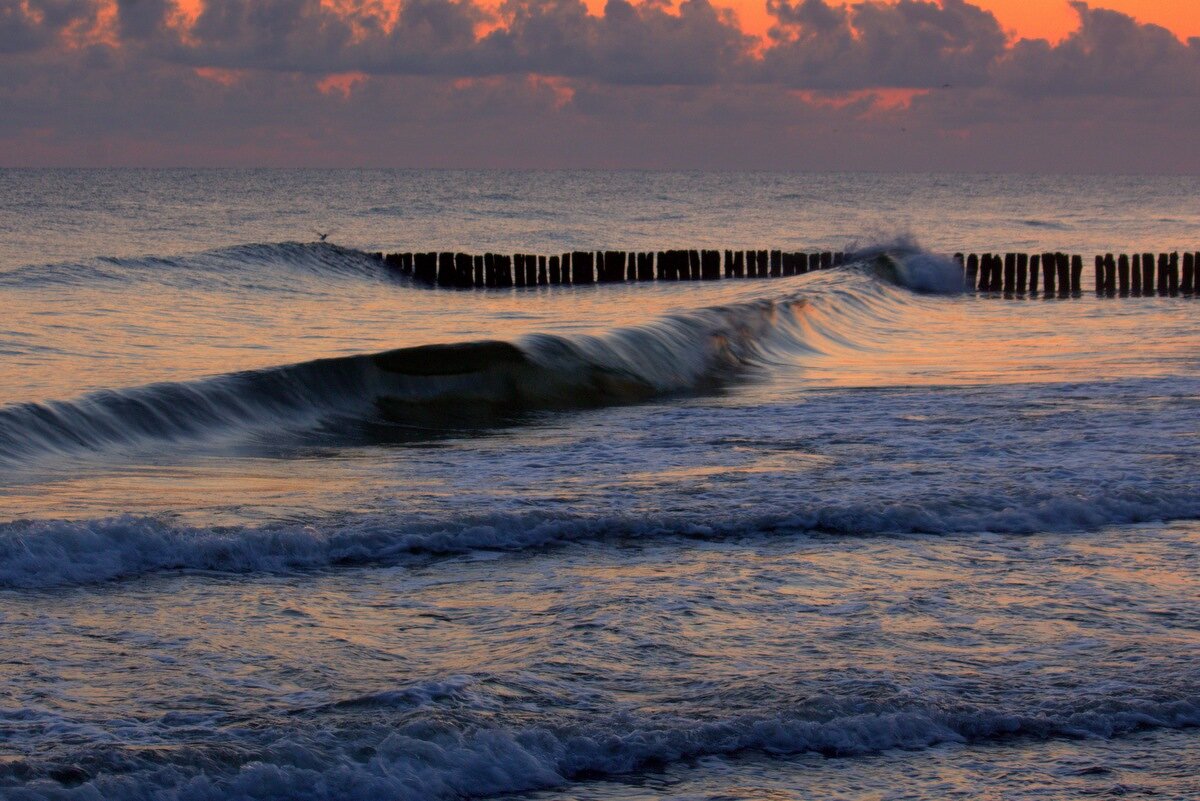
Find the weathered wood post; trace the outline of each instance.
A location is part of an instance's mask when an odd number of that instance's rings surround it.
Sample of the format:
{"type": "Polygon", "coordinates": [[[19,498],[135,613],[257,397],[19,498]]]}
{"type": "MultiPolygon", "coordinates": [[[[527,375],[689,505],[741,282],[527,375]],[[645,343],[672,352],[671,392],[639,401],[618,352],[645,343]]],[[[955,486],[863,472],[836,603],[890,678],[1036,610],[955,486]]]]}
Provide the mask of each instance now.
{"type": "Polygon", "coordinates": [[[1060,296],[1064,296],[1070,293],[1071,289],[1071,266],[1070,259],[1066,253],[1059,252],[1055,254],[1055,262],[1057,270],[1057,287],[1060,296]]]}
{"type": "Polygon", "coordinates": [[[1097,296],[1103,295],[1105,287],[1105,264],[1103,255],[1096,255],[1094,266],[1095,273],[1094,282],[1095,292],[1097,296]]]}
{"type": "Polygon", "coordinates": [[[1039,273],[1041,266],[1041,254],[1032,254],[1030,258],[1030,263],[1029,290],[1030,294],[1036,294],[1038,291],[1039,273]]]}
{"type": "Polygon", "coordinates": [[[1154,256],[1150,253],[1142,253],[1142,289],[1143,295],[1149,295],[1153,293],[1155,288],[1154,279],[1154,256]]]}
{"type": "Polygon", "coordinates": [[[1029,255],[1023,252],[1018,254],[1017,259],[1017,287],[1016,291],[1021,294],[1025,293],[1027,289],[1028,275],[1029,255]]]}
{"type": "Polygon", "coordinates": [[[558,255],[549,256],[548,271],[548,277],[550,285],[558,285],[562,283],[561,259],[558,255]]]}
{"type": "Polygon", "coordinates": [[[1142,260],[1141,254],[1134,253],[1132,257],[1131,282],[1131,291],[1133,295],[1140,296],[1143,292],[1143,272],[1141,264],[1142,260]]]}
{"type": "Polygon", "coordinates": [[[1159,253],[1158,258],[1157,285],[1157,293],[1165,296],[1168,292],[1168,258],[1166,253],[1159,253]]]}
{"type": "Polygon", "coordinates": [[[1114,256],[1110,253],[1105,255],[1104,259],[1105,279],[1104,290],[1106,295],[1111,297],[1116,295],[1117,287],[1117,268],[1114,256]]]}
{"type": "Polygon", "coordinates": [[[1015,292],[1016,288],[1016,255],[1013,251],[1005,254],[1004,262],[1003,291],[1007,294],[1011,294],[1015,292]]]}
{"type": "Polygon", "coordinates": [[[734,276],[737,278],[742,278],[745,276],[746,266],[746,259],[749,254],[745,251],[737,251],[734,255],[734,276]]]}
{"type": "Polygon", "coordinates": [[[703,280],[719,280],[721,276],[720,269],[720,252],[716,250],[705,250],[701,252],[701,276],[703,280]]]}
{"type": "Polygon", "coordinates": [[[838,251],[833,253],[832,264],[835,267],[841,266],[846,263],[846,256],[848,255],[841,251],[838,251]]]}
{"type": "Polygon", "coordinates": [[[1082,274],[1084,268],[1082,255],[1074,255],[1070,257],[1070,279],[1071,293],[1078,297],[1081,293],[1082,274]]]}
{"type": "Polygon", "coordinates": [[[1044,289],[1043,296],[1048,297],[1053,296],[1056,292],[1056,280],[1057,276],[1056,257],[1054,253],[1047,253],[1043,255],[1043,277],[1044,289]]]}
{"type": "Polygon", "coordinates": [[[734,277],[733,266],[734,268],[734,258],[732,250],[725,250],[724,253],[723,265],[725,278],[729,279],[734,277]]]}
{"type": "Polygon", "coordinates": [[[782,251],[776,250],[772,250],[770,256],[770,277],[780,277],[782,274],[782,251]]]}
{"type": "Polygon", "coordinates": [[[497,254],[495,258],[495,264],[497,283],[497,287],[512,287],[514,284],[512,269],[511,257],[508,255],[497,254]]]}
{"type": "Polygon", "coordinates": [[[786,277],[795,275],[795,253],[784,251],[786,252],[782,252],[782,275],[786,277]]]}
{"type": "Polygon", "coordinates": [[[821,269],[830,269],[833,265],[833,257],[831,252],[826,251],[820,253],[820,263],[821,269]]]}
{"type": "Polygon", "coordinates": [[[473,285],[477,287],[485,286],[485,281],[483,273],[483,255],[475,255],[473,258],[473,285]]]}
{"type": "Polygon", "coordinates": [[[459,288],[468,288],[473,286],[473,260],[471,255],[463,253],[455,253],[454,285],[459,288]]]}
{"type": "Polygon", "coordinates": [[[980,259],[980,269],[978,291],[990,291],[992,282],[992,254],[988,253],[984,253],[980,259]]]}
{"type": "Polygon", "coordinates": [[[1176,252],[1169,254],[1168,271],[1168,291],[1171,296],[1177,296],[1179,293],[1179,254],[1176,252]]]}
{"type": "Polygon", "coordinates": [[[1118,282],[1118,287],[1119,291],[1122,296],[1128,296],[1130,292],[1130,262],[1128,254],[1120,254],[1117,264],[1118,282]]]}
{"type": "Polygon", "coordinates": [[[652,281],[654,278],[652,253],[646,252],[639,252],[637,255],[637,277],[639,281],[652,281]]]}
{"type": "Polygon", "coordinates": [[[571,254],[571,282],[574,284],[590,284],[594,283],[593,265],[594,263],[594,253],[583,251],[578,251],[571,254]]]}
{"type": "Polygon", "coordinates": [[[540,285],[549,285],[548,264],[547,256],[542,255],[537,256],[538,262],[538,266],[537,283],[540,285]]]}
{"type": "Polygon", "coordinates": [[[1183,255],[1183,261],[1181,291],[1185,294],[1192,294],[1194,290],[1195,267],[1194,254],[1186,251],[1183,255]]]}
{"type": "Polygon", "coordinates": [[[700,276],[700,255],[698,250],[688,250],[686,253],[687,262],[686,263],[687,278],[690,280],[699,280],[700,276]]]}
{"type": "Polygon", "coordinates": [[[514,254],[512,258],[512,268],[514,283],[515,287],[522,287],[526,286],[526,258],[525,254],[514,254]]]}
{"type": "Polygon", "coordinates": [[[441,252],[438,256],[437,278],[436,283],[441,286],[453,286],[455,274],[454,259],[454,253],[450,252],[441,252]]]}
{"type": "Polygon", "coordinates": [[[979,260],[978,255],[972,253],[967,257],[966,268],[966,274],[964,282],[964,289],[973,290],[976,288],[979,268],[979,260]]]}
{"type": "Polygon", "coordinates": [[[809,263],[808,254],[803,252],[795,254],[795,264],[796,274],[806,274],[809,270],[809,263]]]}

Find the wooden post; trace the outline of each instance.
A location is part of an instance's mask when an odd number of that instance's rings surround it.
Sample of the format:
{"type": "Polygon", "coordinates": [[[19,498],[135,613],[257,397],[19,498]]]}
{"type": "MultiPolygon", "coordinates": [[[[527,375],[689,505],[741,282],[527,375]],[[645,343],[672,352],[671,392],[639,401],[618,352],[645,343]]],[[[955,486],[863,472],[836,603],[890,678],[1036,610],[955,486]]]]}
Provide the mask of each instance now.
{"type": "Polygon", "coordinates": [[[495,264],[497,283],[497,287],[512,287],[514,284],[512,269],[511,256],[497,254],[495,258],[495,264]]]}
{"type": "Polygon", "coordinates": [[[548,271],[548,277],[550,285],[558,285],[562,283],[562,276],[560,255],[549,256],[548,271]]]}
{"type": "Polygon", "coordinates": [[[782,252],[778,250],[773,250],[770,255],[770,277],[780,277],[782,274],[782,252]]]}
{"type": "Polygon", "coordinates": [[[984,253],[980,259],[980,269],[978,291],[990,291],[992,282],[992,255],[989,253],[984,253]]]}
{"type": "Polygon", "coordinates": [[[1025,293],[1027,288],[1029,257],[1028,253],[1020,253],[1017,257],[1017,287],[1016,291],[1021,294],[1025,293]]]}
{"type": "Polygon", "coordinates": [[[1158,258],[1157,287],[1157,293],[1165,296],[1168,292],[1168,258],[1166,253],[1159,253],[1158,258]]]}
{"type": "Polygon", "coordinates": [[[757,273],[757,251],[746,251],[746,271],[745,275],[748,277],[754,277],[757,273]]]}
{"type": "Polygon", "coordinates": [[[701,252],[701,276],[703,280],[719,280],[721,276],[721,255],[719,251],[715,250],[705,250],[701,252]]]}
{"type": "Polygon", "coordinates": [[[1132,294],[1139,297],[1143,292],[1143,281],[1142,258],[1141,254],[1134,253],[1132,257],[1132,269],[1131,273],[1132,283],[1132,294]]]}
{"type": "Polygon", "coordinates": [[[1183,266],[1181,291],[1186,294],[1192,294],[1194,290],[1195,266],[1195,259],[1193,253],[1188,252],[1183,254],[1183,266]]]}
{"type": "Polygon", "coordinates": [[[526,260],[527,258],[525,254],[513,254],[513,271],[514,285],[518,287],[523,287],[527,285],[527,273],[526,260]]]}
{"type": "Polygon", "coordinates": [[[1030,294],[1036,294],[1038,290],[1039,277],[1039,273],[1041,265],[1041,254],[1031,254],[1030,261],[1029,290],[1030,294]]]}
{"type": "Polygon", "coordinates": [[[833,254],[832,260],[832,264],[834,267],[841,266],[845,263],[846,259],[846,253],[839,251],[833,254]]]}
{"type": "Polygon", "coordinates": [[[1128,296],[1130,291],[1130,262],[1128,254],[1120,254],[1117,264],[1118,282],[1118,287],[1119,291],[1122,296],[1128,296]]]}
{"type": "Polygon", "coordinates": [[[746,265],[745,261],[748,254],[746,251],[737,251],[734,255],[734,276],[737,278],[743,278],[745,274],[746,265]]]}
{"type": "Polygon", "coordinates": [[[572,253],[568,252],[561,255],[561,279],[563,284],[569,284],[573,283],[572,266],[572,253]]]}
{"type": "Polygon", "coordinates": [[[832,252],[821,252],[820,257],[820,261],[821,269],[827,269],[831,268],[833,264],[832,259],[832,252]]]}
{"type": "Polygon", "coordinates": [[[1151,295],[1154,291],[1154,258],[1152,253],[1142,253],[1142,291],[1143,295],[1151,295]]]}
{"type": "Polygon", "coordinates": [[[1117,270],[1115,258],[1112,254],[1106,254],[1104,258],[1105,279],[1104,290],[1106,295],[1111,297],[1116,295],[1117,287],[1117,270]]]}
{"type": "Polygon", "coordinates": [[[473,258],[473,282],[474,286],[479,287],[485,286],[485,281],[483,273],[484,268],[482,255],[475,255],[473,258]]]}
{"type": "Polygon", "coordinates": [[[724,250],[724,278],[729,279],[734,277],[733,268],[734,259],[732,250],[724,250]]]}
{"type": "Polygon", "coordinates": [[[806,274],[809,270],[809,263],[808,254],[803,252],[795,254],[795,264],[796,274],[806,274]]]}
{"type": "Polygon", "coordinates": [[[1057,286],[1060,296],[1066,296],[1071,290],[1071,267],[1070,260],[1067,254],[1059,252],[1055,254],[1055,263],[1057,271],[1057,286]]]}
{"type": "Polygon", "coordinates": [[[652,257],[652,253],[644,252],[637,253],[637,279],[640,281],[652,281],[654,277],[652,257]]]}
{"type": "Polygon", "coordinates": [[[1169,254],[1168,271],[1168,291],[1171,296],[1177,296],[1179,293],[1179,254],[1176,252],[1169,254]]]}
{"type": "Polygon", "coordinates": [[[976,286],[979,267],[979,259],[977,255],[972,253],[967,257],[966,268],[966,274],[964,282],[964,289],[970,290],[974,290],[976,286]]]}
{"type": "Polygon", "coordinates": [[[1070,257],[1070,277],[1071,293],[1077,297],[1081,294],[1082,273],[1084,268],[1082,256],[1077,254],[1070,257]]]}
{"type": "Polygon", "coordinates": [[[473,259],[469,254],[461,253],[455,253],[454,285],[459,288],[467,288],[473,286],[473,259]]]}
{"type": "Polygon", "coordinates": [[[1011,294],[1015,292],[1016,288],[1016,255],[1013,251],[1005,254],[1004,264],[1003,291],[1007,294],[1011,294]]]}
{"type": "Polygon", "coordinates": [[[571,282],[574,284],[590,284],[594,283],[593,265],[594,261],[594,255],[590,252],[572,252],[571,257],[571,282]]]}
{"type": "Polygon", "coordinates": [[[1056,276],[1057,278],[1056,258],[1054,253],[1046,253],[1043,257],[1043,269],[1044,297],[1049,297],[1054,295],[1056,290],[1056,276]]]}
{"type": "Polygon", "coordinates": [[[1105,261],[1103,256],[1097,254],[1094,265],[1095,275],[1094,280],[1095,292],[1097,296],[1103,295],[1105,288],[1105,261]]]}
{"type": "Polygon", "coordinates": [[[537,283],[544,286],[549,284],[548,266],[547,257],[543,255],[537,256],[538,262],[538,266],[537,283]]]}

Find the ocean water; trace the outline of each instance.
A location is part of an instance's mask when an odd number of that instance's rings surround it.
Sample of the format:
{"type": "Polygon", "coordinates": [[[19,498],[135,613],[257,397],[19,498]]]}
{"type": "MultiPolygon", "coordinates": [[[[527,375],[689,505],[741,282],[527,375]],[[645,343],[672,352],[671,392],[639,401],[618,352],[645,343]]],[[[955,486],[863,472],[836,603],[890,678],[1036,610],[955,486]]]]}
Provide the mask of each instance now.
{"type": "Polygon", "coordinates": [[[1193,298],[995,298],[947,291],[953,250],[1197,251],[1200,178],[432,171],[0,171],[0,797],[7,799],[931,799],[1200,798],[1200,301],[1193,298]],[[444,250],[519,252],[676,247],[845,249],[858,255],[845,267],[786,279],[461,291],[424,289],[388,272],[369,251],[444,250]]]}

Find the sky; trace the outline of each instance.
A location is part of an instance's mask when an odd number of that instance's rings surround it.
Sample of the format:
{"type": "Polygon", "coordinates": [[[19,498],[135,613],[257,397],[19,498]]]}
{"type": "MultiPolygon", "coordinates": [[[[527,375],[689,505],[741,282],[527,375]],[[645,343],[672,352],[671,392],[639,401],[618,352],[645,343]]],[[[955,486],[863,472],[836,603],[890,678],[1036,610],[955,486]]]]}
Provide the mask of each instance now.
{"type": "Polygon", "coordinates": [[[1200,2],[1193,0],[745,0],[0,0],[0,166],[328,166],[1070,172],[1198,174],[1200,168],[1200,2]]]}

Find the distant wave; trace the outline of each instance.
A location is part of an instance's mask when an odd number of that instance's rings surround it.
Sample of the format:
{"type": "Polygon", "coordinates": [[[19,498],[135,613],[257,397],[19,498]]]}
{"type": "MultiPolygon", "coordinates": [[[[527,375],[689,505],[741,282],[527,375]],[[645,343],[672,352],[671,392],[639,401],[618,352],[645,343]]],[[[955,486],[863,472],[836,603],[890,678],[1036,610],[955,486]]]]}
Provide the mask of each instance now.
{"type": "Polygon", "coordinates": [[[1067,489],[1039,494],[999,491],[988,496],[949,493],[936,502],[900,503],[865,498],[861,503],[807,503],[790,510],[757,513],[745,512],[723,519],[682,516],[594,516],[545,513],[497,514],[435,520],[372,515],[257,527],[187,527],[148,518],[123,517],[80,521],[19,521],[0,525],[0,587],[33,589],[102,583],[180,570],[284,574],[341,567],[398,564],[409,560],[482,551],[518,552],[584,541],[650,541],[671,538],[712,539],[768,538],[816,534],[879,535],[990,533],[1018,534],[1097,530],[1105,526],[1200,518],[1200,495],[1150,485],[1114,483],[1103,491],[1085,494],[1067,489]]]}
{"type": "Polygon", "coordinates": [[[247,244],[170,257],[100,257],[75,262],[27,266],[0,272],[0,288],[21,288],[80,285],[141,281],[151,281],[187,287],[204,285],[278,288],[289,276],[304,275],[311,276],[384,279],[395,276],[382,262],[365,252],[328,243],[281,242],[247,244]]]}
{"type": "MultiPolygon", "coordinates": [[[[229,798],[326,800],[369,797],[419,801],[486,797],[564,787],[575,781],[632,774],[705,757],[757,753],[780,757],[808,753],[845,758],[875,754],[892,749],[921,750],[948,743],[999,743],[1012,738],[1113,738],[1148,729],[1184,729],[1200,726],[1200,699],[1189,696],[1172,699],[1115,698],[1101,702],[1063,701],[1028,709],[975,706],[898,705],[851,699],[831,699],[800,709],[783,709],[709,719],[644,715],[633,711],[619,717],[599,716],[577,725],[475,726],[458,724],[448,715],[428,714],[394,720],[375,718],[372,724],[322,728],[294,718],[270,728],[238,726],[216,742],[199,741],[182,748],[122,748],[118,745],[93,746],[83,759],[32,756],[0,766],[0,790],[11,776],[23,785],[14,798],[36,798],[43,789],[56,797],[175,800],[229,798]]],[[[445,689],[405,694],[405,700],[434,699],[445,689]]],[[[359,711],[351,706],[333,708],[340,713],[359,711]]],[[[380,703],[378,696],[363,703],[380,703]]]]}

